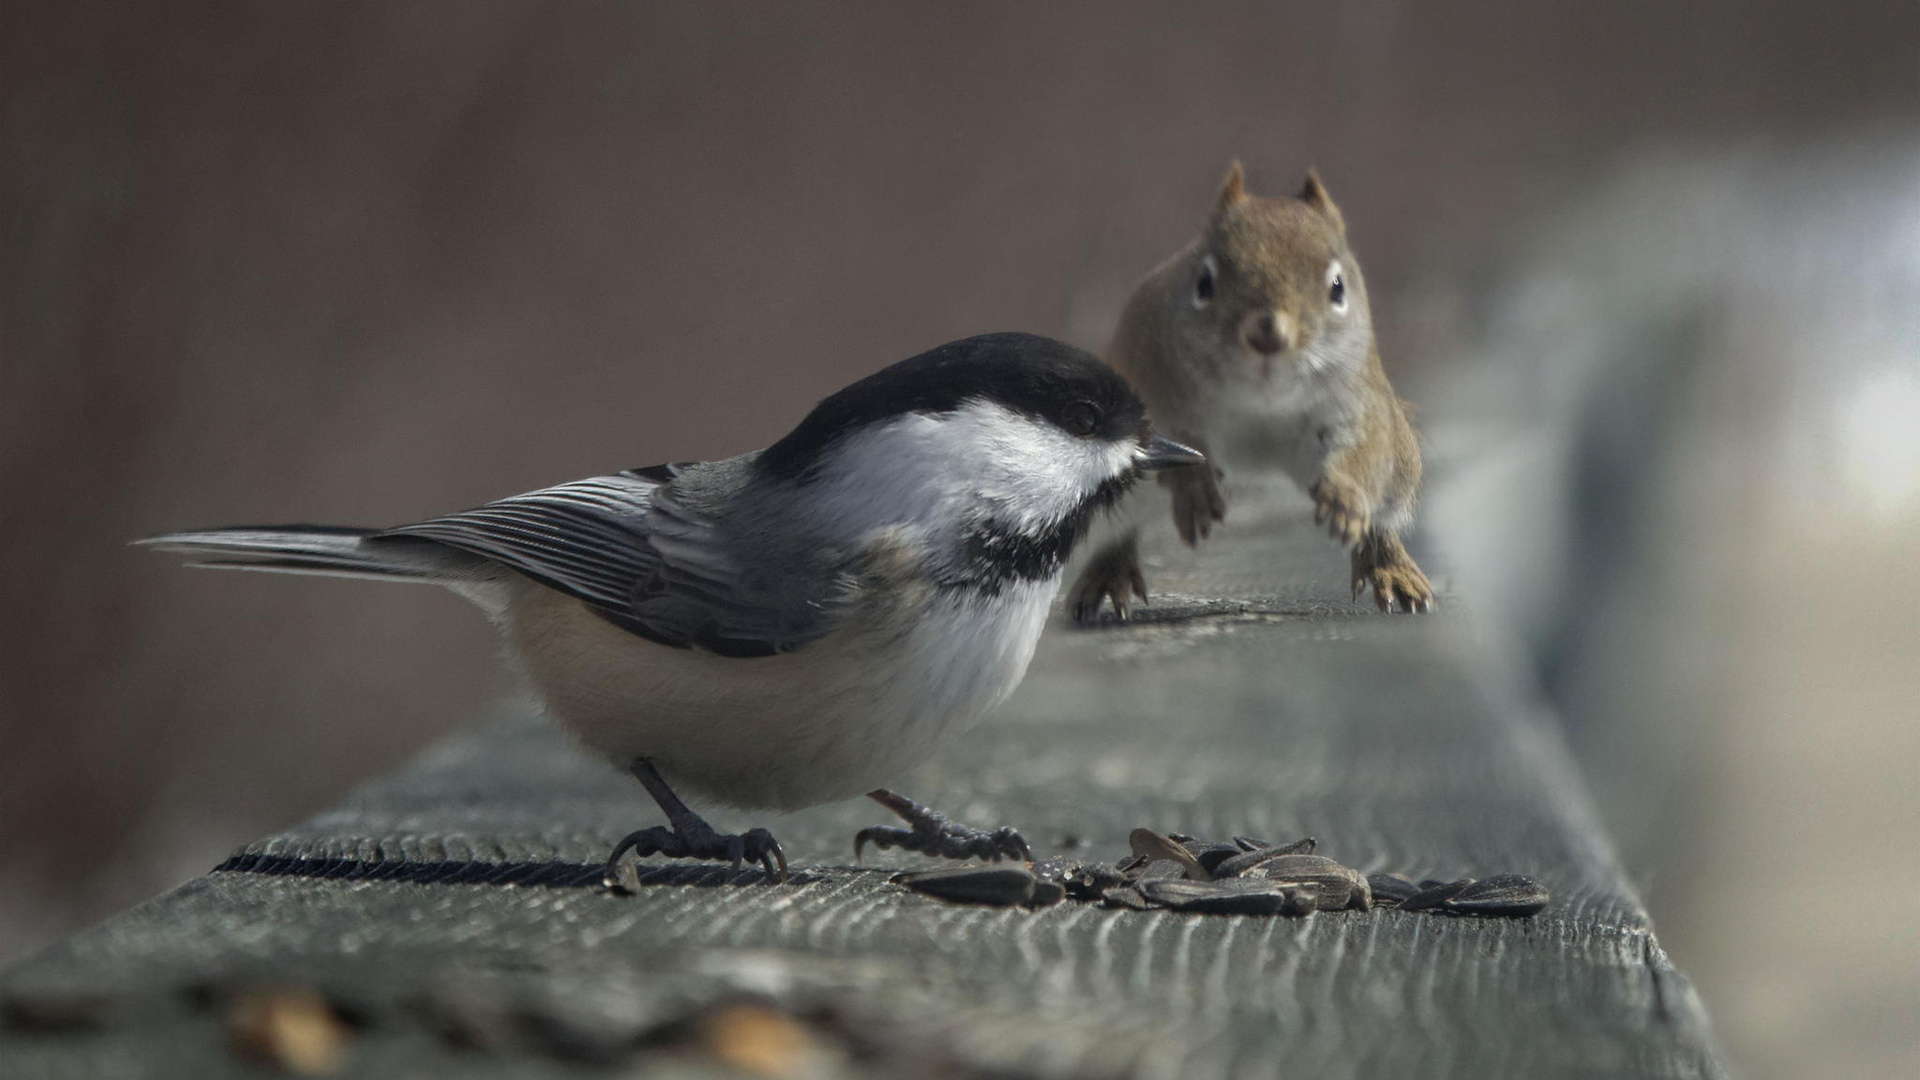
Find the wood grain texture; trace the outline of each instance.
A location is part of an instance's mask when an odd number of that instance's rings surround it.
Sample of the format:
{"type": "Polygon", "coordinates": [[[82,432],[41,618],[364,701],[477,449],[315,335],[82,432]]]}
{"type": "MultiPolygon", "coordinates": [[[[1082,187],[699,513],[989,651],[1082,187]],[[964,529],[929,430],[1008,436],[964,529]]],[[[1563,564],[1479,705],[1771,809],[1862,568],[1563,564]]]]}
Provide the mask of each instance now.
{"type": "MultiPolygon", "coordinates": [[[[784,889],[714,866],[650,866],[637,896],[599,890],[596,864],[618,836],[656,816],[632,781],[578,754],[543,724],[516,718],[485,726],[304,824],[250,846],[230,866],[97,927],[13,969],[0,987],[11,1000],[100,999],[104,1018],[75,1031],[1,1031],[18,1075],[219,1075],[240,1067],[186,987],[206,980],[315,982],[369,1019],[353,1042],[356,1069],[407,1076],[568,1075],[597,1066],[538,1042],[480,1054],[435,1036],[434,1001],[515,1002],[597,1046],[616,1044],[730,994],[766,995],[801,1014],[838,1017],[815,1035],[829,1050],[822,1074],[897,1074],[906,1059],[947,1075],[1218,1077],[1268,1076],[1720,1076],[1698,999],[1665,957],[1596,820],[1557,729],[1486,629],[1448,603],[1433,617],[1380,616],[1344,600],[1345,557],[1307,532],[1293,504],[1257,528],[1234,529],[1202,560],[1160,551],[1156,604],[1140,624],[1083,633],[1053,626],[1027,684],[1007,708],[901,788],[976,825],[1018,824],[1039,852],[1117,859],[1136,825],[1207,836],[1318,837],[1323,851],[1363,870],[1440,877],[1522,872],[1548,885],[1555,901],[1532,920],[1482,920],[1390,911],[1322,913],[1303,919],[1199,916],[1065,904],[1036,912],[954,906],[889,885],[885,868],[920,864],[916,856],[873,855],[877,868],[850,866],[852,832],[885,816],[859,802],[758,821],[716,813],[716,825],[772,827],[801,873],[784,889]]],[[[620,1061],[644,1075],[708,1067],[681,1052],[619,1050],[620,1061]]]]}

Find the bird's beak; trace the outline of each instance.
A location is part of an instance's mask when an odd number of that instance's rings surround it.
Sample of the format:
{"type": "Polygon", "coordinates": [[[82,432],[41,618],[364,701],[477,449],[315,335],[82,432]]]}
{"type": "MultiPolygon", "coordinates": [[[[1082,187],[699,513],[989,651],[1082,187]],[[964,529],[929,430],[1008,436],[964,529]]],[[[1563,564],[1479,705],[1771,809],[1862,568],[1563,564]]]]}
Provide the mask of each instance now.
{"type": "Polygon", "coordinates": [[[1205,464],[1206,457],[1196,450],[1155,433],[1144,450],[1136,459],[1136,468],[1142,472],[1150,472],[1168,468],[1205,464]]]}

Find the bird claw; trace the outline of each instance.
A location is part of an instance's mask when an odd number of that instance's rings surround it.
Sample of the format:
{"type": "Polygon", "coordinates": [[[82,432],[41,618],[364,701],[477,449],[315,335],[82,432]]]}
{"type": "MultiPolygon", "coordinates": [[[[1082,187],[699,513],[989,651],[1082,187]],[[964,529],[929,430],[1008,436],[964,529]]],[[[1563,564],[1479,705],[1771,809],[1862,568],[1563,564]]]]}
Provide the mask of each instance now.
{"type": "Polygon", "coordinates": [[[736,873],[747,860],[759,863],[769,878],[785,884],[789,876],[787,860],[777,840],[765,828],[754,828],[743,834],[720,834],[696,818],[678,831],[665,826],[652,826],[631,832],[616,845],[605,864],[602,881],[609,888],[622,890],[621,859],[630,852],[637,858],[658,854],[673,858],[686,858],[729,862],[736,873]]]}
{"type": "Polygon", "coordinates": [[[866,844],[871,843],[879,849],[899,848],[932,856],[960,860],[976,858],[991,862],[1006,859],[1032,861],[1031,849],[1019,832],[1010,826],[984,830],[951,821],[947,816],[900,795],[881,789],[869,795],[899,815],[908,826],[873,826],[860,830],[855,837],[855,862],[859,861],[866,844]]]}

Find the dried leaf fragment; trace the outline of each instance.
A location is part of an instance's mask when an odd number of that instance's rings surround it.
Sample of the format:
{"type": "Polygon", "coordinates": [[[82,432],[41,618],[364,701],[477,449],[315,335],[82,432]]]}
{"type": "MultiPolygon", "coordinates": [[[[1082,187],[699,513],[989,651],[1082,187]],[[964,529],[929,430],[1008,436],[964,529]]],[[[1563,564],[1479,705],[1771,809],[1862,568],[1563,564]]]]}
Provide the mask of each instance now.
{"type": "Polygon", "coordinates": [[[323,996],[307,986],[264,987],[242,992],[234,1001],[228,1016],[229,1034],[237,1051],[257,1060],[300,1075],[323,1075],[339,1071],[344,1066],[349,1052],[350,1031],[323,996]]]}
{"type": "Polygon", "coordinates": [[[760,1003],[740,1003],[721,1008],[705,1017],[701,1024],[701,1043],[712,1056],[733,1069],[750,1076],[776,1080],[815,1075],[824,1055],[816,1040],[802,1024],[782,1011],[760,1003]]]}

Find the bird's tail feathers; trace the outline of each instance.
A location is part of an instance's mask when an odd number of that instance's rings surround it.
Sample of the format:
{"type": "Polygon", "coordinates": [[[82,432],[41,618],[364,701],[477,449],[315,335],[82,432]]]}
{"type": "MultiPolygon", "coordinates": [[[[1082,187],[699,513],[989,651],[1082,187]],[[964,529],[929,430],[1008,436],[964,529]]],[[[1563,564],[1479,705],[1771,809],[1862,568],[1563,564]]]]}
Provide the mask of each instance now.
{"type": "Polygon", "coordinates": [[[404,537],[383,537],[371,529],[308,525],[284,525],[229,528],[168,534],[135,541],[135,545],[188,555],[193,566],[387,580],[409,580],[453,586],[473,579],[482,568],[481,559],[434,542],[404,537]]]}

